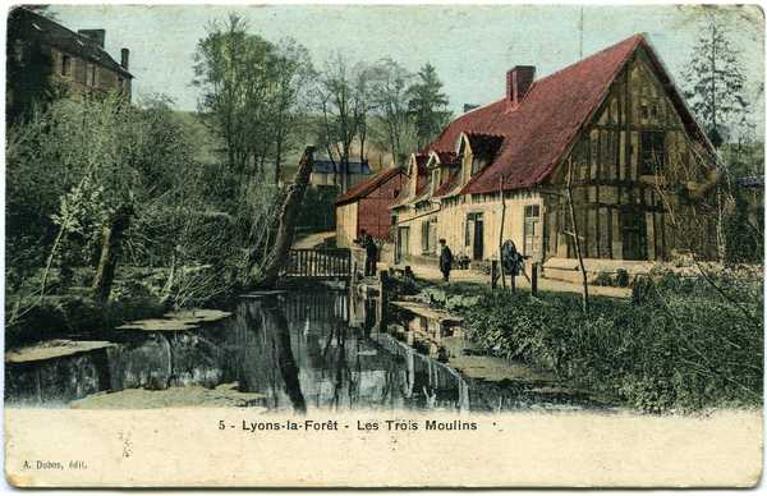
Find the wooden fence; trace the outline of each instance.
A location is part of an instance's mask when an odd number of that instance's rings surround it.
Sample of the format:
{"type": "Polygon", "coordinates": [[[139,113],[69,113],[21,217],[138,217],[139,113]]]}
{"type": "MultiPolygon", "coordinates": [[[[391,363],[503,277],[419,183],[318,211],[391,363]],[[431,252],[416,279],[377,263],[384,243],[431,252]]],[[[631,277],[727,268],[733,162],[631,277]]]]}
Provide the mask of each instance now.
{"type": "Polygon", "coordinates": [[[351,251],[347,249],[292,249],[289,253],[289,259],[282,276],[288,278],[325,279],[347,278],[352,275],[352,266],[351,251]]]}

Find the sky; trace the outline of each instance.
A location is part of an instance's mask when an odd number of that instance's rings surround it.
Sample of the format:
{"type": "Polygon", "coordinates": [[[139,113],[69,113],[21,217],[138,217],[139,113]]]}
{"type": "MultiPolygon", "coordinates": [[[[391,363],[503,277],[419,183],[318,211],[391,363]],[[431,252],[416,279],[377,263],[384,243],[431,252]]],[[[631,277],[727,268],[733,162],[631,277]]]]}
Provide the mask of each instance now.
{"type": "MultiPolygon", "coordinates": [[[[423,5],[414,6],[306,5],[228,6],[199,4],[154,6],[118,5],[56,5],[52,9],[58,21],[71,29],[106,28],[106,50],[119,62],[120,47],[131,49],[130,71],[135,75],[134,94],[137,98],[154,93],[162,93],[172,97],[179,110],[195,110],[199,91],[192,85],[194,48],[214,20],[224,20],[231,11],[246,17],[250,31],[272,41],[290,36],[308,49],[316,66],[321,68],[325,60],[336,52],[344,54],[352,63],[390,57],[415,73],[426,61],[435,66],[454,112],[461,113],[464,104],[484,104],[501,98],[504,93],[505,72],[516,65],[535,65],[539,78],[579,60],[581,7],[544,5],[423,5]]],[[[587,56],[636,33],[645,33],[679,86],[682,71],[698,36],[702,20],[699,8],[664,5],[604,6],[588,5],[583,8],[583,55],[587,56]]],[[[731,7],[726,14],[731,38],[740,50],[749,81],[748,92],[757,99],[757,121],[763,121],[763,97],[757,97],[764,78],[764,18],[757,7],[731,7]]]]}

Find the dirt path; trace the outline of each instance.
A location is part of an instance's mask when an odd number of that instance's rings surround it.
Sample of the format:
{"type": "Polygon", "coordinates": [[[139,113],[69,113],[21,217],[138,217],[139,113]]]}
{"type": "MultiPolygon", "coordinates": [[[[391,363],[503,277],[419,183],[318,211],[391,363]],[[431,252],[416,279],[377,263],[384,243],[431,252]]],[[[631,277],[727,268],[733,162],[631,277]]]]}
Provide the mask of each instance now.
{"type": "MultiPolygon", "coordinates": [[[[583,288],[577,284],[551,279],[539,278],[538,287],[540,291],[557,292],[565,292],[581,294],[583,288]]],[[[490,276],[475,270],[453,270],[450,275],[451,282],[461,282],[490,285],[490,276]]],[[[436,266],[432,267],[423,265],[411,265],[416,278],[442,285],[442,275],[436,266]]],[[[594,295],[621,298],[630,298],[631,290],[627,288],[612,287],[589,285],[589,294],[594,295]]],[[[530,283],[523,277],[516,277],[517,287],[523,289],[530,289],[530,283]]],[[[508,278],[506,283],[510,285],[508,278]]]]}
{"type": "Polygon", "coordinates": [[[325,232],[314,233],[306,235],[303,235],[294,241],[292,248],[295,249],[311,249],[324,243],[324,241],[335,236],[335,231],[323,231],[325,232]]]}

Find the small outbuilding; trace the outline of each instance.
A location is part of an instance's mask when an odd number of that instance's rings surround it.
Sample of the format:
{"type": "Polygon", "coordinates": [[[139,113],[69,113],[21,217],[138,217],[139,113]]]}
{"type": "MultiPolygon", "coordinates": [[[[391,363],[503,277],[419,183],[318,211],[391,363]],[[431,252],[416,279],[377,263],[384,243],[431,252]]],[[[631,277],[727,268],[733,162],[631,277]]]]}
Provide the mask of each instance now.
{"type": "Polygon", "coordinates": [[[382,171],[371,178],[358,184],[339,197],[335,203],[336,237],[337,247],[350,247],[363,229],[375,239],[387,241],[391,239],[392,220],[389,209],[399,195],[405,181],[403,169],[398,167],[382,171]]]}

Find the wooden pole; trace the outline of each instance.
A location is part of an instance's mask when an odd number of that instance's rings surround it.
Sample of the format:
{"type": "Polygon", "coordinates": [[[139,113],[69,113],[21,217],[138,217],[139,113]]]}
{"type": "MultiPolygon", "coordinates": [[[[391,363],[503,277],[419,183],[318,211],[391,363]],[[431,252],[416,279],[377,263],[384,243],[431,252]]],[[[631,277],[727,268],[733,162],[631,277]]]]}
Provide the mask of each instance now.
{"type": "Polygon", "coordinates": [[[534,261],[531,268],[532,272],[531,277],[531,292],[533,296],[537,296],[538,282],[538,263],[534,261]]]}
{"type": "Polygon", "coordinates": [[[566,190],[569,210],[572,227],[572,233],[574,240],[574,244],[579,264],[580,270],[582,274],[583,285],[582,304],[584,312],[588,312],[589,308],[589,299],[587,275],[580,247],[580,238],[577,225],[572,194],[572,158],[568,158],[568,171],[567,186],[566,190]]]}
{"type": "MultiPolygon", "coordinates": [[[[499,249],[498,253],[500,269],[500,274],[503,288],[506,288],[506,284],[505,273],[502,258],[502,252],[505,217],[506,208],[504,190],[504,178],[502,175],[499,180],[499,192],[501,199],[501,217],[499,233],[499,249]]],[[[513,274],[512,279],[513,281],[513,274]]]]}

